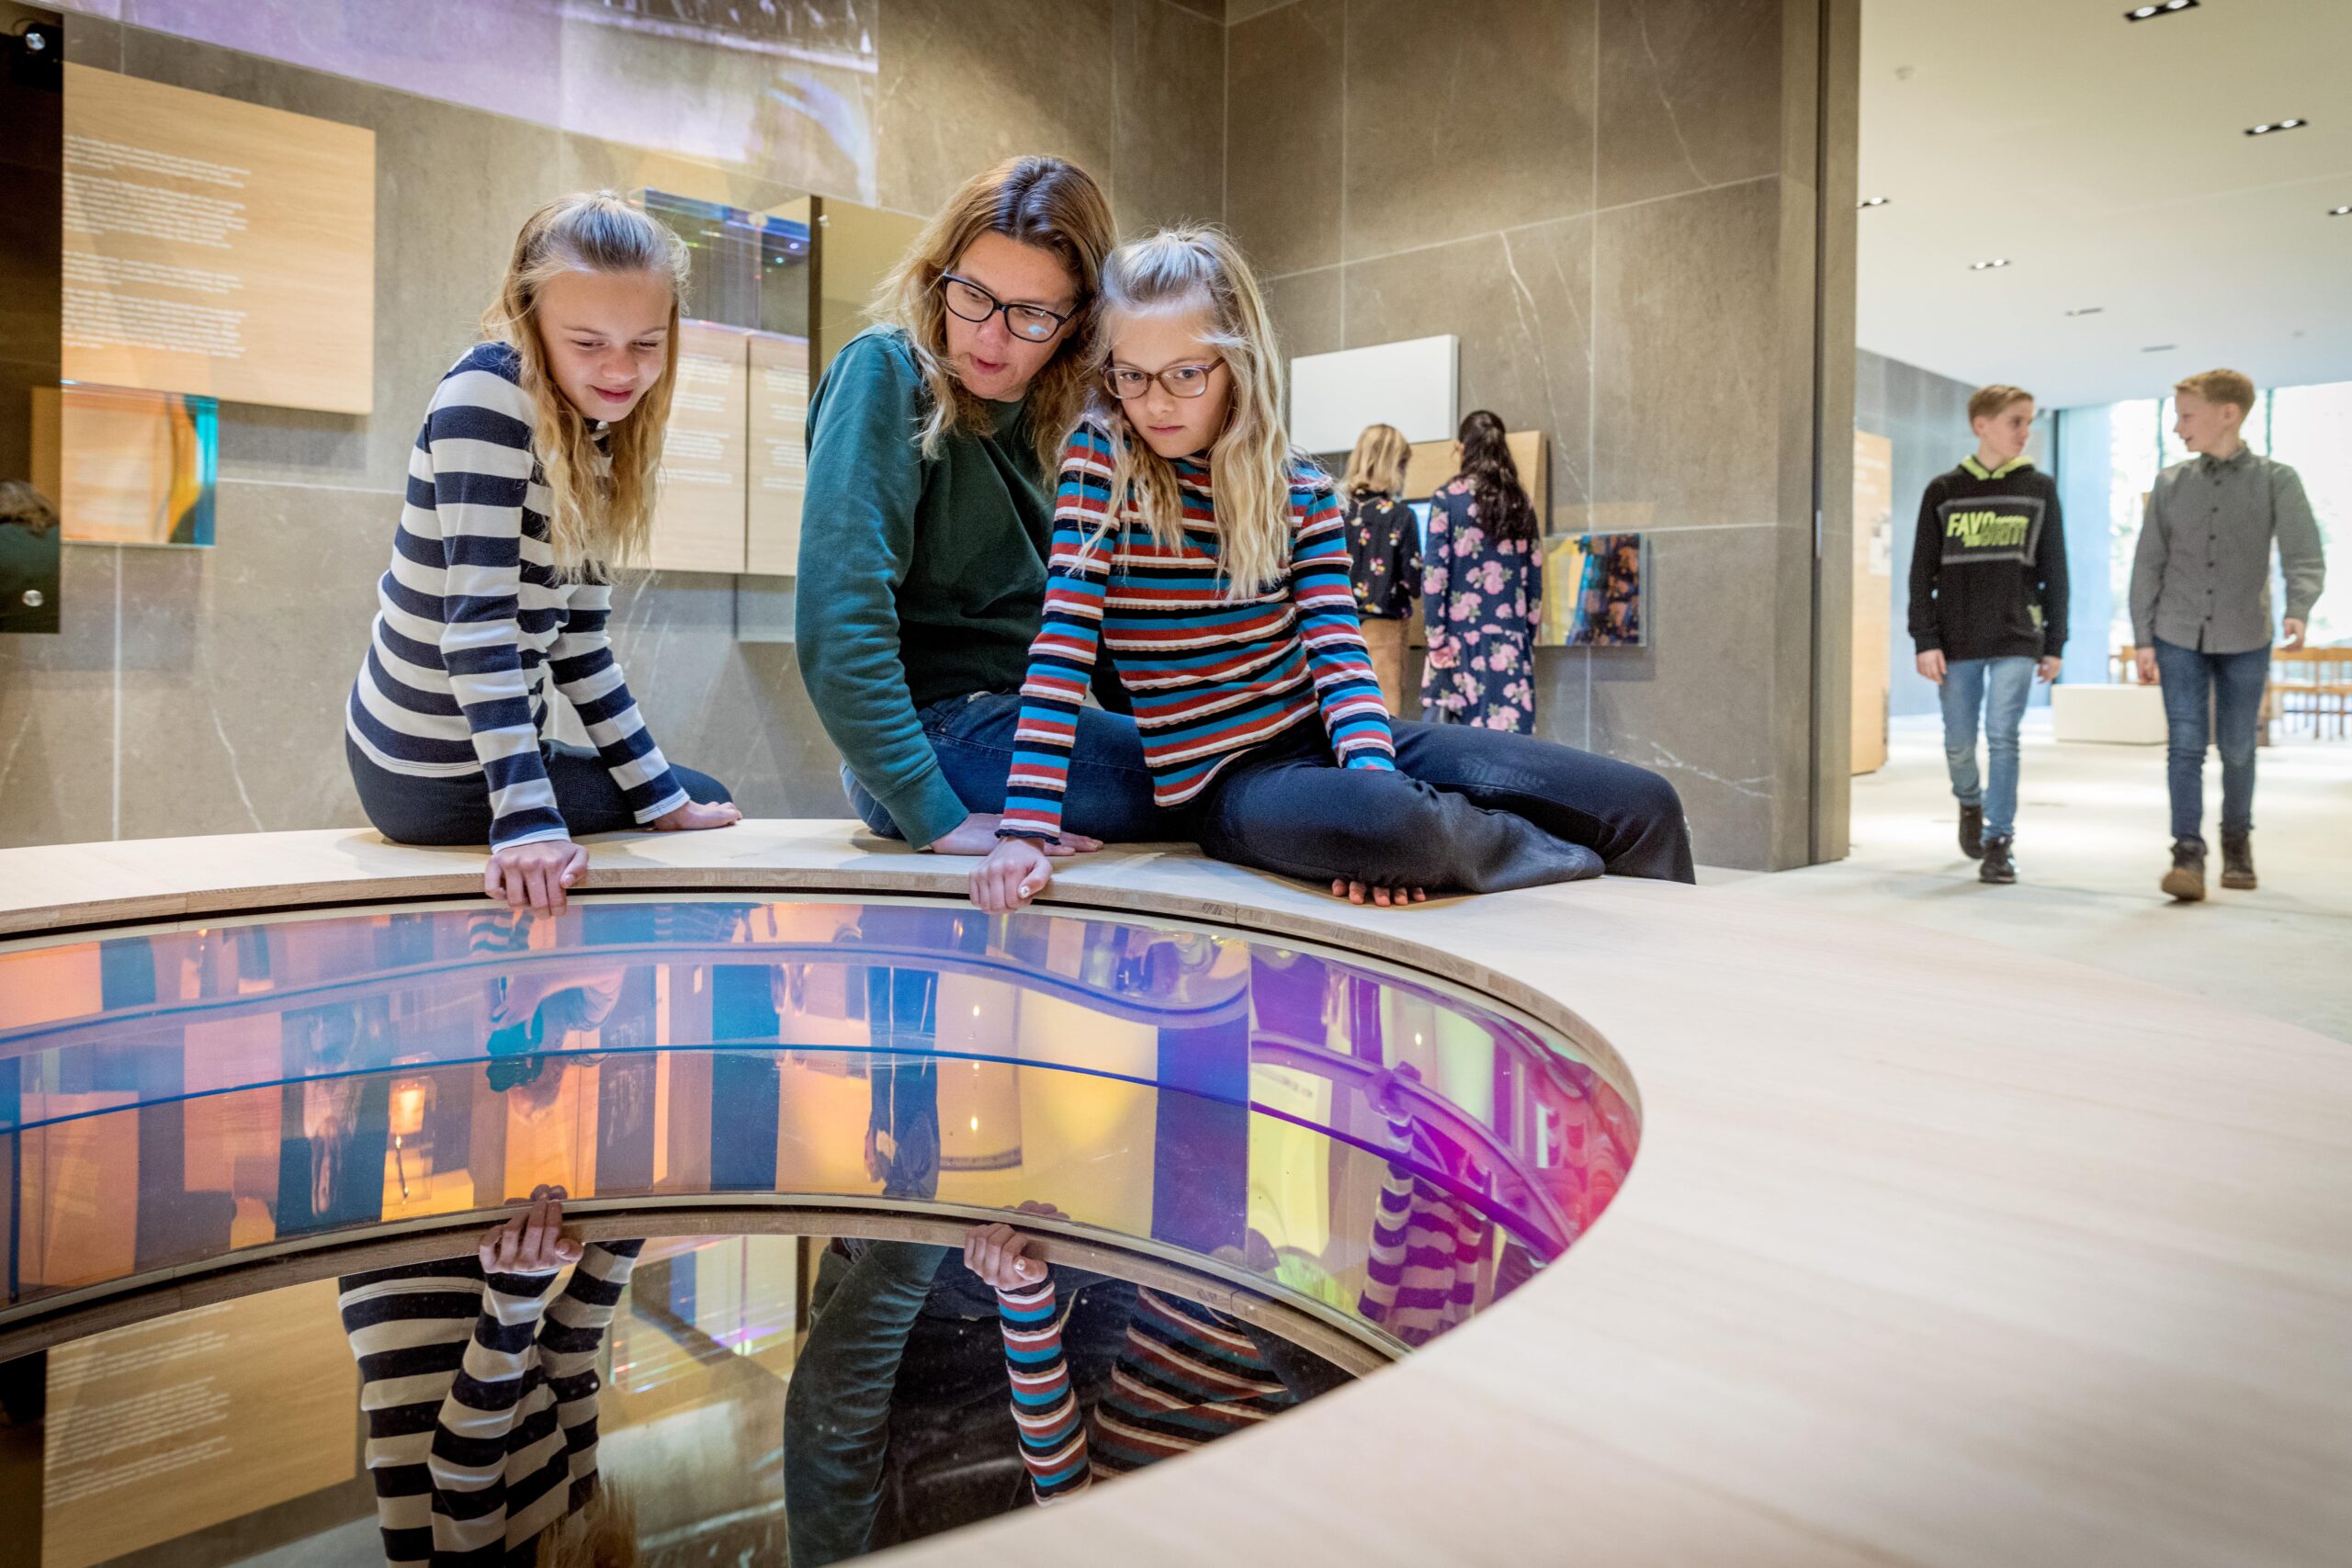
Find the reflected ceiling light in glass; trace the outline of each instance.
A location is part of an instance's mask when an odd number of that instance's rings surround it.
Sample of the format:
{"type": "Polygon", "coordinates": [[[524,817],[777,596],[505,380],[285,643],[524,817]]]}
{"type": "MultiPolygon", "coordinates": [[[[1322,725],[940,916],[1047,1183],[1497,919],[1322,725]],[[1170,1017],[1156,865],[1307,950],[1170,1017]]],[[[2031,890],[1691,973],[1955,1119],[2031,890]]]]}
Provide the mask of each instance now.
{"type": "Polygon", "coordinates": [[[2124,13],[2124,20],[2135,23],[2198,6],[2199,0],[2160,0],[2160,3],[2139,6],[2124,13]]]}
{"type": "Polygon", "coordinates": [[[2339,205],[2329,209],[2329,216],[2344,216],[2352,215],[2352,205],[2339,205]]]}
{"type": "Polygon", "coordinates": [[[1992,258],[1970,264],[1970,270],[1980,271],[2003,268],[2012,265],[2007,258],[1992,258]]]}
{"type": "Polygon", "coordinates": [[[2177,347],[2177,344],[2161,344],[2143,346],[2141,352],[2149,354],[2175,351],[2177,347]]]}
{"type": "Polygon", "coordinates": [[[2068,310],[2063,313],[2068,317],[2081,317],[2103,313],[2104,307],[2086,307],[2068,310]]]}
{"type": "Polygon", "coordinates": [[[1858,204],[1858,209],[1870,209],[1887,205],[1891,198],[1883,196],[1873,196],[1860,200],[1858,204]]]}
{"type": "Polygon", "coordinates": [[[2310,122],[2301,118],[2290,118],[2273,122],[2265,122],[2247,128],[2245,134],[2251,137],[2257,137],[2304,127],[2310,122]]]}

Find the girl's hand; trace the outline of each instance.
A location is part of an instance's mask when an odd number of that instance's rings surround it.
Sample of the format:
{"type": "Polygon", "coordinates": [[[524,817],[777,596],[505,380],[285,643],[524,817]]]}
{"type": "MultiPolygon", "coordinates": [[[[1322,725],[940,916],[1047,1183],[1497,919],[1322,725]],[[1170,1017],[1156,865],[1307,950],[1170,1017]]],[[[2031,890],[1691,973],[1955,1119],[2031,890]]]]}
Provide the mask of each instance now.
{"type": "Polygon", "coordinates": [[[690,801],[654,819],[648,826],[659,831],[700,830],[719,828],[740,822],[743,814],[731,803],[701,803],[690,801]]]}
{"type": "Polygon", "coordinates": [[[1426,890],[1420,887],[1402,888],[1371,887],[1360,881],[1334,878],[1330,890],[1333,895],[1360,906],[1369,903],[1381,907],[1402,907],[1408,904],[1427,901],[1426,890]]]}
{"type": "Polygon", "coordinates": [[[1427,646],[1424,661],[1429,669],[1450,670],[1456,667],[1457,657],[1453,647],[1449,643],[1431,642],[1427,646]]]}
{"type": "Polygon", "coordinates": [[[563,1188],[542,1185],[535,1189],[528,1209],[491,1230],[478,1246],[478,1258],[485,1274],[548,1274],[580,1260],[584,1249],[579,1238],[563,1234],[560,1203],[565,1194],[563,1188]]]}
{"type": "Polygon", "coordinates": [[[1000,839],[985,861],[970,874],[970,895],[975,904],[988,913],[1006,912],[1025,906],[1050,883],[1052,874],[1047,851],[1038,841],[1023,839],[1000,839]]]}
{"type": "Polygon", "coordinates": [[[1035,1284],[1046,1276],[1046,1266],[1039,1259],[1023,1255],[1033,1239],[1001,1223],[975,1226],[966,1235],[963,1258],[967,1268],[996,1291],[1007,1291],[1035,1284]]]}
{"type": "Polygon", "coordinates": [[[567,890],[584,878],[588,858],[585,849],[567,839],[537,841],[493,850],[485,872],[484,888],[487,897],[507,903],[517,910],[526,908],[546,915],[563,911],[567,890]]]}

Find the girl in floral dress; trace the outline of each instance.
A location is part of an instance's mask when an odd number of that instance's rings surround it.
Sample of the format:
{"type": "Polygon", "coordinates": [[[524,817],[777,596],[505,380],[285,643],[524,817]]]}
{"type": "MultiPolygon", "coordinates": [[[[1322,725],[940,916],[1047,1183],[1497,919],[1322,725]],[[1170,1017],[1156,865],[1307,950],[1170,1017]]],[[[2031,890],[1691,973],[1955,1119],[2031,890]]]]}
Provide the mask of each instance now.
{"type": "Polygon", "coordinates": [[[1500,417],[1483,409],[1467,415],[1459,430],[1460,473],[1431,497],[1424,559],[1424,618],[1428,645],[1422,682],[1424,717],[1523,734],[1534,732],[1533,650],[1543,586],[1539,521],[1519,477],[1500,417]]]}

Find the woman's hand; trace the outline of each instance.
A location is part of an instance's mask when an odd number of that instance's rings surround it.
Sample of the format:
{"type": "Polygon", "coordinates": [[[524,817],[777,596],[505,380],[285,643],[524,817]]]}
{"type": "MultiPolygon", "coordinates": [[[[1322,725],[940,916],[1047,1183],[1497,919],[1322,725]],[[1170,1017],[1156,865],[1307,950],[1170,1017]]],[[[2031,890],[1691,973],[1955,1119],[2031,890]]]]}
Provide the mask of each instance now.
{"type": "MultiPolygon", "coordinates": [[[[997,834],[1002,818],[996,813],[974,813],[947,833],[924,847],[924,852],[982,857],[992,853],[999,841],[997,834]]],[[[1038,841],[1045,853],[1058,858],[1102,849],[1102,840],[1067,831],[1052,841],[1038,841]]]]}
{"type": "Polygon", "coordinates": [[[969,880],[970,895],[977,907],[989,913],[1006,912],[1026,905],[1051,882],[1048,847],[1037,840],[1025,839],[999,839],[984,862],[972,872],[969,880]]]}
{"type": "Polygon", "coordinates": [[[731,803],[702,803],[690,801],[653,819],[648,826],[659,831],[703,830],[732,825],[741,819],[742,812],[731,803]]]}
{"type": "Polygon", "coordinates": [[[567,1193],[560,1185],[536,1187],[526,1211],[494,1227],[479,1243],[478,1257],[484,1274],[548,1274],[579,1261],[584,1250],[582,1241],[563,1232],[560,1204],[567,1193]]]}
{"type": "Polygon", "coordinates": [[[1425,663],[1428,668],[1439,670],[1451,670],[1456,667],[1457,660],[1456,651],[1450,641],[1432,640],[1428,643],[1425,652],[1425,663]]]}
{"type": "Polygon", "coordinates": [[[1047,1270],[1042,1260],[1023,1255],[1034,1238],[1017,1232],[1005,1224],[998,1223],[975,1226],[966,1235],[963,1258],[967,1268],[996,1291],[1008,1291],[1036,1284],[1046,1277],[1047,1270]]]}
{"type": "Polygon", "coordinates": [[[1369,903],[1381,907],[1402,907],[1408,904],[1426,901],[1427,892],[1422,887],[1396,888],[1369,886],[1360,881],[1334,878],[1330,890],[1333,895],[1360,906],[1369,903]]]}
{"type": "Polygon", "coordinates": [[[585,849],[567,839],[534,841],[493,850],[484,875],[485,896],[506,903],[518,910],[526,908],[542,914],[560,913],[564,908],[567,890],[584,878],[588,858],[585,849]]]}
{"type": "Polygon", "coordinates": [[[1917,652],[1915,659],[1915,666],[1919,675],[1939,685],[1942,683],[1948,672],[1947,657],[1939,648],[1917,652]]]}

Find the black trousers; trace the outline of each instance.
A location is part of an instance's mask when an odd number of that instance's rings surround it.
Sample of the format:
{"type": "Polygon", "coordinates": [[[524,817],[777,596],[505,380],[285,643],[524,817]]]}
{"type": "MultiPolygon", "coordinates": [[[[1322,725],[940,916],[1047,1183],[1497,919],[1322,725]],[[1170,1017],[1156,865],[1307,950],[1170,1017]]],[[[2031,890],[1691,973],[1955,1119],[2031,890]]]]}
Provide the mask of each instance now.
{"type": "MultiPolygon", "coordinates": [[[[346,736],[346,756],[364,812],[379,833],[394,842],[424,846],[487,845],[493,816],[486,778],[480,773],[446,777],[421,777],[394,773],[377,764],[346,736]]],[[[542,743],[542,756],[560,812],[572,836],[641,829],[601,759],[591,750],[551,741],[542,743]]],[[[673,764],[672,773],[695,802],[711,804],[732,800],[725,786],[707,775],[673,764]]]]}

